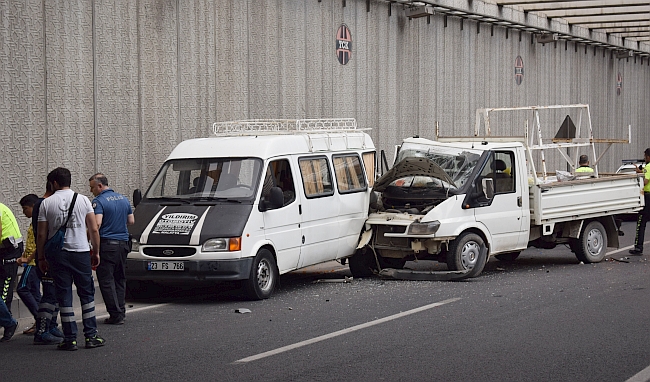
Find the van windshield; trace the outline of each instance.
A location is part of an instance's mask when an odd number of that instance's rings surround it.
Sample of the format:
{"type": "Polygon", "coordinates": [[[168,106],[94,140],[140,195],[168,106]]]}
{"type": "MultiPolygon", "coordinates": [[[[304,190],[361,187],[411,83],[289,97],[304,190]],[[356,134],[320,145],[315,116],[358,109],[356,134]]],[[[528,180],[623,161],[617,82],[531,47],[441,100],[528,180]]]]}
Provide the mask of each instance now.
{"type": "Polygon", "coordinates": [[[152,183],[144,198],[151,199],[161,198],[168,199],[225,199],[244,200],[253,199],[259,182],[262,165],[262,160],[258,158],[200,158],[198,159],[177,159],[166,162],[152,183]]]}

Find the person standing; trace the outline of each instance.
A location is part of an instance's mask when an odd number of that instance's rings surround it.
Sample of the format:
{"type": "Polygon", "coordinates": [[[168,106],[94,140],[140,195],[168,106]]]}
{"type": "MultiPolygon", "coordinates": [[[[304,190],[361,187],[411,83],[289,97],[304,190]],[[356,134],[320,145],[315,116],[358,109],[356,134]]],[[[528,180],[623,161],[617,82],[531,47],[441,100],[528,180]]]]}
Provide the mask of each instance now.
{"type": "Polygon", "coordinates": [[[594,169],[589,166],[589,160],[587,155],[581,155],[579,158],[579,167],[574,171],[577,173],[585,173],[585,175],[594,173],[594,169]]]}
{"type": "MultiPolygon", "coordinates": [[[[55,293],[54,280],[49,272],[42,272],[39,267],[38,258],[38,251],[35,252],[35,269],[42,286],[42,294],[38,306],[38,312],[36,320],[36,328],[33,343],[36,345],[44,345],[57,344],[63,341],[64,334],[58,328],[57,318],[59,310],[55,293]]],[[[34,237],[38,238],[38,217],[42,201],[53,194],[52,185],[46,181],[46,190],[44,195],[35,202],[32,211],[32,226],[34,237]]]]}
{"type": "Polygon", "coordinates": [[[637,220],[636,233],[634,248],[628,251],[630,254],[638,256],[643,255],[643,249],[646,224],[650,217],[650,166],[647,165],[650,163],[650,148],[646,148],[644,152],[644,159],[645,165],[642,169],[636,168],[636,173],[643,173],[643,179],[644,185],[643,189],[644,193],[644,200],[645,204],[642,210],[639,212],[637,220]]]}
{"type": "Polygon", "coordinates": [[[126,283],[125,268],[127,255],[130,250],[129,236],[127,225],[134,225],[134,218],[130,203],[127,198],[109,188],[107,177],[101,173],[97,173],[89,179],[90,190],[95,197],[92,202],[96,220],[99,227],[99,231],[101,247],[100,257],[101,261],[96,271],[101,293],[110,317],[104,320],[106,324],[120,325],[124,323],[125,315],[125,295],[126,283]]]}
{"type": "MultiPolygon", "coordinates": [[[[19,266],[24,266],[23,271],[17,286],[17,294],[28,309],[36,321],[38,314],[38,305],[41,298],[40,285],[40,281],[35,268],[35,262],[36,244],[31,223],[27,232],[27,238],[25,242],[25,251],[22,257],[18,258],[17,262],[19,266]]],[[[23,214],[31,220],[33,212],[33,207],[38,200],[38,196],[34,194],[27,194],[19,202],[22,208],[23,214]]],[[[36,330],[36,323],[31,327],[23,331],[23,334],[33,335],[36,330]]]]}
{"type": "Polygon", "coordinates": [[[17,259],[22,255],[23,249],[22,237],[15,217],[9,208],[0,202],[0,266],[0,282],[2,283],[0,293],[0,324],[4,329],[3,335],[0,339],[0,342],[5,342],[10,340],[13,336],[16,330],[18,323],[12,316],[11,311],[11,306],[13,299],[13,292],[17,275],[17,259]]]}
{"type": "Polygon", "coordinates": [[[98,229],[93,210],[88,198],[71,190],[71,174],[68,169],[60,167],[49,172],[47,179],[55,193],[41,202],[38,219],[37,248],[39,267],[42,272],[51,271],[54,282],[65,339],[56,347],[60,350],[77,350],[77,327],[74,315],[72,292],[72,283],[76,286],[81,305],[86,349],[105,345],[105,340],[97,334],[92,267],[100,264],[99,254],[100,246],[98,229]],[[45,252],[45,245],[65,224],[62,249],[45,252]],[[91,254],[88,242],[88,236],[96,253],[91,254]]]}
{"type": "Polygon", "coordinates": [[[13,292],[16,284],[18,264],[17,259],[23,254],[23,239],[14,215],[10,209],[5,205],[0,202],[0,266],[0,297],[4,302],[9,312],[11,312],[11,307],[13,299],[13,292]]]}

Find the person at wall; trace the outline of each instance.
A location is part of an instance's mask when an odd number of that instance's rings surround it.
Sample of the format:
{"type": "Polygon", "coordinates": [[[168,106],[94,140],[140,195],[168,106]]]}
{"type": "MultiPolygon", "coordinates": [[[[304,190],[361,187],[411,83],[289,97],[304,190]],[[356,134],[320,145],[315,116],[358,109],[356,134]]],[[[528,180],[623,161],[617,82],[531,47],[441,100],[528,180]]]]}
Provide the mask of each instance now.
{"type": "Polygon", "coordinates": [[[59,305],[64,335],[64,340],[56,347],[60,350],[77,350],[77,327],[74,315],[72,292],[72,284],[75,284],[81,305],[86,349],[105,345],[105,340],[97,334],[92,267],[99,265],[99,257],[100,245],[98,229],[91,203],[87,197],[76,193],[70,189],[72,175],[68,169],[60,167],[49,172],[47,179],[51,184],[54,194],[42,201],[39,212],[38,221],[37,248],[39,267],[43,272],[50,270],[54,279],[57,301],[59,305]],[[57,232],[64,231],[62,247],[45,252],[46,242],[54,237],[59,237],[57,232]],[[89,238],[95,253],[91,255],[88,239],[89,238]]]}
{"type": "Polygon", "coordinates": [[[95,195],[92,204],[99,229],[101,247],[100,258],[100,264],[96,270],[100,290],[108,312],[110,316],[104,322],[105,324],[120,325],[124,323],[125,315],[125,300],[126,278],[125,271],[126,259],[130,249],[129,235],[127,225],[134,225],[134,218],[130,203],[127,198],[111,189],[108,185],[107,177],[101,173],[97,173],[89,179],[90,191],[95,195]]]}
{"type": "Polygon", "coordinates": [[[646,165],[641,169],[635,169],[637,173],[642,173],[644,186],[643,188],[644,194],[644,200],[645,204],[643,208],[639,213],[637,219],[636,234],[634,248],[628,251],[630,254],[639,256],[643,254],[643,245],[644,241],[646,224],[650,216],[650,169],[647,165],[650,161],[650,148],[646,148],[644,152],[644,160],[646,165]]]}
{"type": "Polygon", "coordinates": [[[0,202],[0,221],[1,219],[0,229],[0,297],[6,305],[7,309],[11,312],[11,308],[17,275],[18,264],[17,259],[23,254],[23,239],[14,215],[10,209],[5,205],[0,202]]]}
{"type": "MultiPolygon", "coordinates": [[[[35,269],[42,286],[42,295],[38,305],[38,311],[36,321],[36,328],[33,343],[37,345],[59,344],[63,339],[64,335],[58,327],[57,319],[59,310],[55,294],[54,280],[49,272],[43,273],[39,268],[38,257],[39,259],[38,250],[35,253],[35,269]]],[[[52,185],[47,181],[45,194],[35,202],[32,211],[32,220],[31,224],[35,240],[38,236],[38,217],[42,201],[53,194],[52,185]]]]}
{"type": "MultiPolygon", "coordinates": [[[[38,314],[38,305],[41,298],[40,281],[35,268],[35,262],[36,244],[31,223],[27,232],[27,238],[25,242],[25,251],[21,257],[16,260],[19,266],[24,266],[23,271],[17,286],[17,294],[28,309],[36,321],[38,314]]],[[[34,194],[27,194],[19,202],[22,208],[23,214],[28,218],[32,219],[33,207],[38,200],[38,196],[34,194]]],[[[31,327],[23,331],[23,334],[33,335],[36,330],[36,322],[31,327]]]]}
{"type": "Polygon", "coordinates": [[[589,160],[587,155],[581,155],[579,158],[579,167],[574,171],[577,173],[583,173],[584,175],[588,175],[594,173],[594,171],[589,165],[589,160]]]}

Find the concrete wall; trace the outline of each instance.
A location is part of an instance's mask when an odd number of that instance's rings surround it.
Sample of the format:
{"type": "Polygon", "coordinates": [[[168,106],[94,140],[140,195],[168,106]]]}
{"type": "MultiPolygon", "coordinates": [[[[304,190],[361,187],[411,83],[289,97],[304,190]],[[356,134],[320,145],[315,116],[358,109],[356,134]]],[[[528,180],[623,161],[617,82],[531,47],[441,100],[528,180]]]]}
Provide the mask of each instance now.
{"type": "MultiPolygon", "coordinates": [[[[565,41],[543,45],[531,41],[531,34],[464,20],[439,16],[409,20],[404,16],[404,6],[375,1],[346,0],[309,0],[0,0],[0,140],[2,147],[0,201],[19,212],[18,199],[28,193],[42,194],[47,172],[57,166],[69,167],[73,174],[73,188],[88,194],[87,178],[102,170],[117,191],[130,195],[133,188],[146,188],[170,150],[181,140],[208,135],[213,121],[247,118],[356,117],[361,127],[370,127],[377,147],[389,150],[404,137],[416,134],[433,138],[437,121],[444,136],[473,133],[475,108],[488,107],[578,103],[590,104],[596,137],[625,138],[628,124],[633,125],[633,145],[614,145],[601,164],[601,171],[615,171],[622,158],[637,157],[650,142],[648,130],[650,95],[650,60],[612,58],[610,51],[565,41]],[[339,64],[335,55],[335,33],[341,24],[346,24],[352,33],[352,59],[346,66],[339,64]],[[524,81],[518,86],[515,81],[514,66],[517,55],[524,61],[524,81]],[[621,95],[617,95],[616,79],[619,72],[623,79],[621,95]]],[[[498,135],[519,135],[522,119],[503,126],[498,135]]],[[[505,7],[503,16],[521,17],[517,12],[505,7]]],[[[473,0],[471,7],[481,6],[481,1],[473,0]]]]}

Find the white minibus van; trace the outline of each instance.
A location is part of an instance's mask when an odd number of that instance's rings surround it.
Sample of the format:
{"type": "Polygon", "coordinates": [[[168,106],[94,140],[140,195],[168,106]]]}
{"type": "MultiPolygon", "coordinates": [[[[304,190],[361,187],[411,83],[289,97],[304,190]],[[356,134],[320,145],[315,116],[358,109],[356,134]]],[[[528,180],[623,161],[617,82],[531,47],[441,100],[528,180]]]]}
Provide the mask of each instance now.
{"type": "Polygon", "coordinates": [[[178,281],[241,281],[247,296],[252,299],[265,299],[271,295],[281,274],[318,263],[348,257],[354,254],[363,225],[368,214],[369,197],[375,176],[375,148],[370,136],[357,126],[355,119],[310,119],[306,120],[253,120],[215,123],[213,127],[214,137],[182,141],[171,153],[144,195],[134,191],[135,224],[129,227],[133,247],[126,261],[127,291],[134,297],[146,295],[153,282],[178,281]]]}

